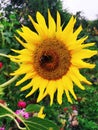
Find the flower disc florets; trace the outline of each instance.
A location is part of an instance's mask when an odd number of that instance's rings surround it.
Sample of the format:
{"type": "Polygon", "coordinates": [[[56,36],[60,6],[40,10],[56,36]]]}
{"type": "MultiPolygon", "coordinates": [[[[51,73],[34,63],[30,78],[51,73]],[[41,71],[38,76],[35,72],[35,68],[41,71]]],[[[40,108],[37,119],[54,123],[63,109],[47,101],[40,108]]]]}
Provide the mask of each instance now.
{"type": "Polygon", "coordinates": [[[49,38],[51,39],[47,39],[43,41],[38,45],[37,46],[33,54],[33,58],[34,62],[33,65],[35,70],[38,74],[39,75],[45,79],[50,80],[54,80],[62,78],[62,76],[66,74],[69,69],[71,63],[70,62],[71,58],[70,53],[67,49],[65,45],[59,40],[55,38],[49,38]]]}

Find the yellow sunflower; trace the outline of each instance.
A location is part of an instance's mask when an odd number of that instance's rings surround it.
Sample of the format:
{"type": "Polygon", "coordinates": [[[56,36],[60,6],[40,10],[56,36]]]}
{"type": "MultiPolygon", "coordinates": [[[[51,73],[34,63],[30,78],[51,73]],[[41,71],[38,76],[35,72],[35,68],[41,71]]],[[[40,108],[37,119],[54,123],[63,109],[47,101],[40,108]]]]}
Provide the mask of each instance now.
{"type": "Polygon", "coordinates": [[[85,89],[81,82],[87,83],[87,84],[91,85],[91,81],[90,83],[85,77],[80,74],[79,69],[84,68],[94,68],[95,64],[91,64],[83,61],[88,58],[89,58],[93,56],[97,53],[96,51],[87,49],[87,47],[93,46],[95,44],[93,43],[84,44],[84,41],[88,38],[86,37],[82,37],[81,39],[77,39],[78,35],[82,31],[82,27],[80,25],[74,32],[74,26],[76,22],[76,19],[72,16],[69,22],[66,27],[62,30],[63,26],[61,24],[61,18],[59,12],[57,12],[57,21],[55,22],[49,10],[48,11],[48,26],[43,16],[38,11],[36,15],[37,21],[36,23],[29,15],[29,18],[31,21],[33,25],[36,30],[36,32],[33,31],[29,28],[25,26],[22,26],[21,31],[17,30],[18,34],[25,40],[21,40],[20,38],[16,37],[16,38],[19,42],[24,48],[25,49],[19,50],[12,50],[19,55],[15,56],[10,56],[10,59],[14,62],[19,63],[19,67],[16,71],[11,74],[14,75],[20,75],[24,74],[25,76],[15,84],[17,85],[15,86],[19,85],[29,79],[31,79],[29,83],[21,88],[21,92],[25,90],[30,89],[30,92],[25,96],[27,97],[31,95],[37,90],[39,90],[39,94],[37,100],[37,102],[41,101],[42,99],[48,95],[50,96],[50,102],[51,106],[53,103],[54,95],[57,91],[57,100],[60,105],[62,102],[62,97],[64,93],[66,94],[68,101],[72,103],[72,98],[71,100],[70,93],[71,93],[76,100],[77,98],[74,92],[74,88],[73,84],[75,83],[79,88],[83,90],[85,89]]]}

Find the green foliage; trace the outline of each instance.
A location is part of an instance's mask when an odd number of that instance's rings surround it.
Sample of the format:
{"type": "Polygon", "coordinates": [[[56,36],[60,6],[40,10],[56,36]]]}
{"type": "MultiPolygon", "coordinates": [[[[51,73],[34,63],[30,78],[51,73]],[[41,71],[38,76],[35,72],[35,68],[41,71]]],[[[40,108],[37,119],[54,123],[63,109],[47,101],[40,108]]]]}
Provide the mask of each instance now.
{"type": "Polygon", "coordinates": [[[24,122],[28,125],[29,129],[26,130],[59,130],[59,128],[51,121],[44,119],[45,120],[35,117],[34,118],[30,118],[24,122]]]}
{"type": "Polygon", "coordinates": [[[36,104],[31,104],[26,107],[26,112],[39,112],[41,107],[40,105],[36,104]]]}
{"type": "Polygon", "coordinates": [[[19,23],[17,19],[16,20],[16,15],[17,14],[13,13],[11,14],[10,14],[8,18],[5,18],[1,19],[0,24],[0,40],[1,48],[0,49],[3,49],[0,51],[3,51],[7,54],[13,46],[14,47],[16,48],[20,46],[19,45],[15,43],[17,43],[15,40],[14,36],[16,29],[19,25],[19,23]],[[5,47],[6,45],[6,49],[5,47]]]}
{"type": "Polygon", "coordinates": [[[12,110],[7,107],[2,105],[1,103],[0,106],[0,118],[3,117],[8,117],[14,120],[16,124],[19,129],[29,130],[33,130],[31,129],[36,130],[40,130],[38,129],[43,130],[59,130],[57,126],[51,121],[48,120],[35,117],[30,118],[27,120],[26,120],[21,117],[20,117],[13,112],[12,110]],[[24,124],[24,127],[21,127],[18,122],[17,123],[16,117],[20,119],[19,120],[24,124]]]}
{"type": "Polygon", "coordinates": [[[80,127],[81,125],[81,130],[83,129],[88,130],[98,130],[98,125],[94,122],[85,118],[79,117],[80,127]]]}

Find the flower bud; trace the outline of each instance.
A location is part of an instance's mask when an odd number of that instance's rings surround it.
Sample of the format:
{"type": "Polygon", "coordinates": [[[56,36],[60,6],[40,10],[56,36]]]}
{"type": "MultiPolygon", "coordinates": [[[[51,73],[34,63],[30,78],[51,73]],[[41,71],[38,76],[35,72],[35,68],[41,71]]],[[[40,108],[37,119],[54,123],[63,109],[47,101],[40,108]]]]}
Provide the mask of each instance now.
{"type": "Polygon", "coordinates": [[[19,101],[17,105],[17,106],[21,108],[25,108],[26,106],[26,102],[22,101],[19,101]]]}

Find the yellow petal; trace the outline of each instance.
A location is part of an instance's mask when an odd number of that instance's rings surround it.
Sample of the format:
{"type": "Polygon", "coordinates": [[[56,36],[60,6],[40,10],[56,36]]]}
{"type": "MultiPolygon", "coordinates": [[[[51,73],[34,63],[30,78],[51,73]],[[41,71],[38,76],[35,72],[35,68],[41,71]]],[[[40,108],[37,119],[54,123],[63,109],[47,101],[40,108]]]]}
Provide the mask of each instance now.
{"type": "Polygon", "coordinates": [[[62,80],[58,80],[56,81],[57,87],[57,100],[59,104],[62,104],[62,96],[64,92],[63,83],[62,85],[62,80]]]}
{"type": "Polygon", "coordinates": [[[21,75],[22,74],[34,72],[33,70],[33,66],[29,64],[28,63],[29,67],[27,67],[27,64],[23,64],[19,66],[21,67],[18,69],[13,73],[10,74],[13,75],[21,75]]]}
{"type": "Polygon", "coordinates": [[[41,79],[39,87],[39,95],[37,99],[37,102],[39,102],[44,98],[43,95],[45,90],[47,86],[49,81],[47,80],[41,79]]]}
{"type": "Polygon", "coordinates": [[[29,83],[21,88],[21,91],[24,91],[32,87],[33,83],[32,84],[32,79],[29,83]]]}
{"type": "Polygon", "coordinates": [[[16,40],[23,46],[26,48],[28,47],[27,44],[22,41],[16,36],[15,35],[16,40]]]}
{"type": "Polygon", "coordinates": [[[49,30],[49,34],[48,35],[53,37],[54,34],[56,30],[56,25],[54,20],[50,13],[49,9],[48,11],[48,22],[49,30]]]}
{"type": "Polygon", "coordinates": [[[64,43],[65,43],[66,47],[68,47],[69,50],[70,46],[71,45],[73,44],[73,42],[77,41],[73,39],[73,31],[76,20],[73,16],[72,16],[70,20],[67,25],[62,32],[62,38],[61,38],[64,43]]]}
{"type": "Polygon", "coordinates": [[[65,90],[66,95],[69,102],[72,103],[72,101],[69,94],[68,90],[65,90]]]}
{"type": "Polygon", "coordinates": [[[31,21],[36,30],[40,36],[44,36],[43,31],[37,23],[33,20],[31,16],[29,16],[29,18],[31,21]]]}
{"type": "Polygon", "coordinates": [[[79,69],[73,66],[72,68],[71,66],[71,70],[77,78],[81,81],[90,85],[92,84],[92,83],[88,81],[85,77],[80,74],[79,69]]]}
{"type": "Polygon", "coordinates": [[[23,37],[27,43],[31,44],[33,46],[32,42],[33,44],[35,40],[36,42],[40,40],[40,38],[37,33],[34,32],[27,27],[26,26],[22,26],[22,28],[21,28],[23,32],[18,31],[19,35],[23,37]]]}
{"type": "Polygon", "coordinates": [[[27,73],[23,78],[16,83],[16,87],[17,86],[29,79],[31,79],[37,74],[30,72],[32,73],[27,73]]]}
{"type": "Polygon", "coordinates": [[[33,86],[31,90],[26,96],[26,98],[32,95],[33,95],[33,94],[38,88],[39,87],[34,87],[33,89],[33,86]]]}
{"type": "Polygon", "coordinates": [[[59,12],[57,10],[57,32],[61,33],[60,32],[62,31],[61,22],[61,18],[59,12]]]}
{"type": "Polygon", "coordinates": [[[72,57],[73,58],[76,60],[81,59],[91,58],[93,56],[97,54],[97,51],[90,50],[86,49],[81,49],[81,50],[73,54],[72,57]]]}
{"type": "Polygon", "coordinates": [[[72,80],[69,79],[67,75],[65,76],[63,76],[62,79],[64,87],[65,92],[66,90],[70,92],[73,96],[76,100],[77,99],[75,94],[73,90],[73,85],[72,80]]]}
{"type": "Polygon", "coordinates": [[[71,79],[70,81],[70,77],[69,79],[67,75],[64,75],[62,78],[63,85],[65,90],[68,90],[73,89],[73,84],[71,79]]]}
{"type": "Polygon", "coordinates": [[[67,36],[71,33],[73,33],[73,29],[76,22],[76,19],[74,19],[73,15],[65,28],[64,27],[63,33],[67,35],[67,36]]]}
{"type": "Polygon", "coordinates": [[[43,32],[44,37],[47,37],[48,35],[48,31],[45,20],[43,16],[44,15],[42,15],[38,12],[37,11],[37,15],[36,18],[37,16],[37,21],[40,27],[43,32]]]}
{"type": "Polygon", "coordinates": [[[26,96],[26,97],[30,96],[38,89],[40,85],[42,80],[41,79],[39,76],[35,76],[32,80],[32,89],[26,96]]]}
{"type": "Polygon", "coordinates": [[[77,30],[73,33],[73,38],[75,41],[82,30],[82,26],[81,25],[77,28],[79,29],[75,29],[77,30]]]}
{"type": "Polygon", "coordinates": [[[20,54],[20,55],[25,56],[23,55],[32,56],[33,51],[32,53],[32,51],[27,49],[18,50],[10,49],[13,51],[20,54]]]}
{"type": "Polygon", "coordinates": [[[56,85],[55,81],[49,81],[49,82],[45,91],[44,96],[44,97],[49,94],[50,98],[50,105],[54,104],[53,103],[54,94],[56,91],[56,85]]]}
{"type": "Polygon", "coordinates": [[[71,54],[75,53],[85,47],[83,47],[84,43],[83,45],[84,41],[89,37],[87,36],[85,37],[84,37],[73,42],[71,43],[73,44],[70,44],[68,49],[71,50],[71,54]],[[81,46],[81,44],[82,44],[82,45],[81,46]]]}
{"type": "Polygon", "coordinates": [[[71,89],[69,90],[71,94],[72,94],[75,99],[77,99],[77,97],[73,89],[71,89]]]}
{"type": "Polygon", "coordinates": [[[77,61],[75,58],[71,60],[71,63],[75,66],[79,68],[91,68],[91,69],[95,67],[95,64],[93,64],[87,63],[79,59],[77,61]]]}
{"type": "Polygon", "coordinates": [[[85,43],[87,44],[82,44],[82,48],[91,47],[89,46],[94,46],[96,44],[94,43],[85,43]]]}
{"type": "Polygon", "coordinates": [[[85,89],[83,85],[82,87],[82,84],[81,84],[79,79],[75,76],[71,70],[69,70],[68,75],[71,80],[81,89],[84,90],[85,89]]]}

